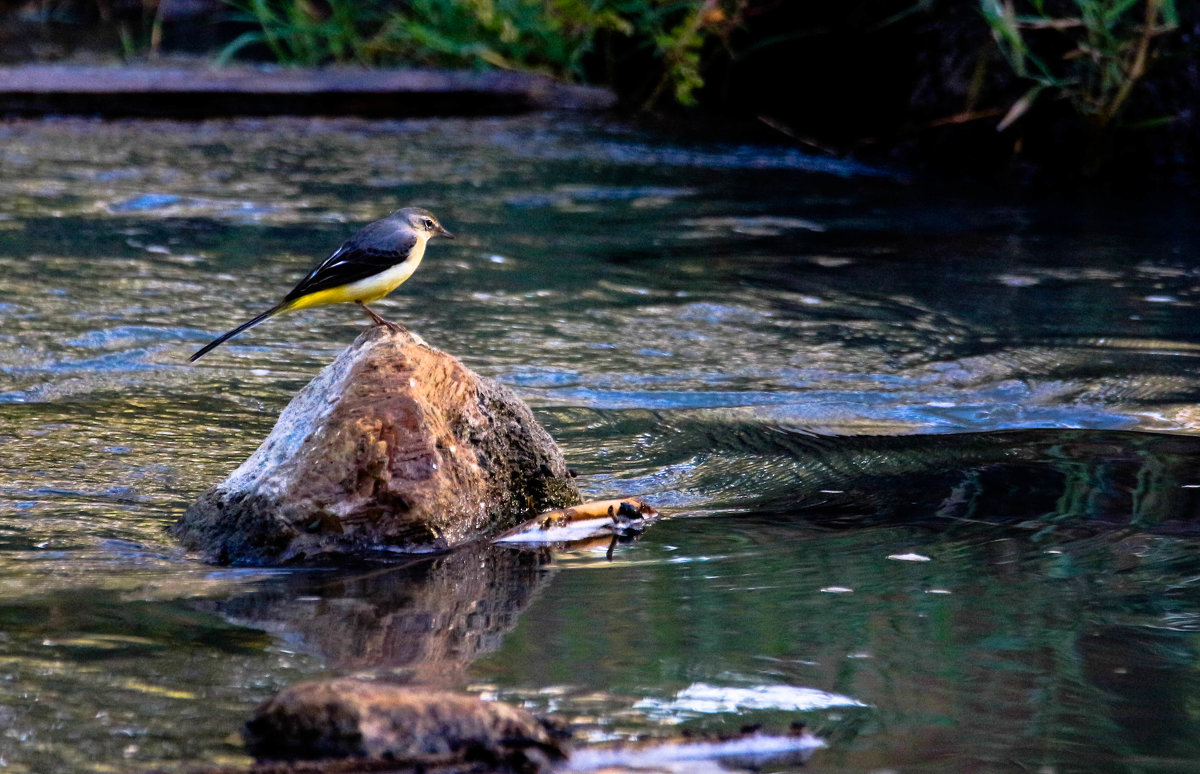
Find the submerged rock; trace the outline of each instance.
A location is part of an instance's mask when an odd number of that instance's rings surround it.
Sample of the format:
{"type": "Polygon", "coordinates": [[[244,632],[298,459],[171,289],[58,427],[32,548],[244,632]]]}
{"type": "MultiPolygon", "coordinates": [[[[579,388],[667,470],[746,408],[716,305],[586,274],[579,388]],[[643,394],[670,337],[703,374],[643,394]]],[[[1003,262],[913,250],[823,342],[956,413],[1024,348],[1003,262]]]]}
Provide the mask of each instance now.
{"type": "Polygon", "coordinates": [[[257,759],[253,773],[317,771],[324,773],[377,771],[574,773],[609,772],[758,771],[762,769],[801,766],[826,743],[795,722],[789,730],[772,732],[754,725],[723,735],[694,735],[592,744],[583,743],[568,726],[537,718],[521,709],[462,693],[346,678],[301,683],[284,689],[260,706],[243,730],[248,753],[257,759]]]}
{"type": "Polygon", "coordinates": [[[260,761],[283,761],[356,758],[443,767],[459,762],[479,762],[490,771],[539,771],[565,756],[559,744],[561,736],[529,713],[500,702],[490,702],[465,694],[345,678],[301,683],[286,688],[260,706],[244,730],[247,751],[260,761]]]}
{"type": "Polygon", "coordinates": [[[581,500],[559,449],[523,402],[508,388],[474,373],[450,355],[429,347],[411,334],[371,327],[295,396],[259,449],[223,482],[205,492],[178,521],[172,532],[188,547],[219,563],[262,564],[325,560],[390,551],[416,551],[442,549],[501,532],[548,509],[574,505],[581,500]]]}

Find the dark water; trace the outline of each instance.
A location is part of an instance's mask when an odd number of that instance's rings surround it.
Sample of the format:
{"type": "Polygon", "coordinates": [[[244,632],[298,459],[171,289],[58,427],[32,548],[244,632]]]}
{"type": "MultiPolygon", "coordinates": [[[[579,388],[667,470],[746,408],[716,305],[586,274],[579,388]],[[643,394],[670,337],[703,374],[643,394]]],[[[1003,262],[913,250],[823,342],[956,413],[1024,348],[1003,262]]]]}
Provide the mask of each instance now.
{"type": "Polygon", "coordinates": [[[0,127],[0,766],[13,771],[132,771],[244,762],[236,731],[259,700],[308,676],[385,675],[468,689],[573,720],[593,739],[804,720],[829,743],[807,766],[816,771],[1193,771],[1200,754],[1200,556],[1195,535],[1200,503],[1200,333],[1200,234],[1194,202],[1170,195],[1062,200],[943,189],[782,149],[674,143],[622,126],[558,117],[436,122],[12,123],[0,127]],[[185,358],[209,338],[267,307],[358,225],[408,202],[430,207],[460,239],[434,244],[417,276],[379,308],[479,370],[517,388],[563,445],[589,496],[643,495],[670,516],[606,558],[607,542],[560,551],[483,547],[362,572],[233,570],[200,565],[180,553],[163,532],[193,498],[248,457],[292,394],[351,340],[366,320],[353,308],[318,309],[274,319],[189,367],[185,358]]]}

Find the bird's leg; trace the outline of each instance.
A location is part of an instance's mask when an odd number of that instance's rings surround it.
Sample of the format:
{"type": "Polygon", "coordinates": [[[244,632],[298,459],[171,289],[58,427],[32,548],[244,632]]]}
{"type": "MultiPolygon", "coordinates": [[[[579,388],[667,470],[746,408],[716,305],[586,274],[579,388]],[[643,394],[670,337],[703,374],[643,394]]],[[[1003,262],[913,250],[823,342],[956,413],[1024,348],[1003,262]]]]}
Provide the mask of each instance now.
{"type": "Polygon", "coordinates": [[[407,329],[401,325],[385,319],[369,308],[366,304],[361,301],[357,301],[358,305],[369,315],[376,325],[384,326],[394,332],[407,332],[407,329]]]}

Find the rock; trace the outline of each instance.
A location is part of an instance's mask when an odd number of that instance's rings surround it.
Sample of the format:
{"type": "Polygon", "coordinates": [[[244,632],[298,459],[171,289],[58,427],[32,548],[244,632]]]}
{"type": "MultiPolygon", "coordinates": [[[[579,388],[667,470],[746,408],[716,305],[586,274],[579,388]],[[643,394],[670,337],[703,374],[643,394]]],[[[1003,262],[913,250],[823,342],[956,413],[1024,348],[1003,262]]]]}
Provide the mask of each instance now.
{"type": "Polygon", "coordinates": [[[261,761],[363,758],[443,767],[455,761],[476,761],[486,764],[489,770],[539,771],[565,756],[554,731],[529,713],[502,703],[484,701],[474,696],[444,691],[346,678],[302,683],[287,687],[260,707],[244,729],[247,751],[261,761]]]}
{"type": "Polygon", "coordinates": [[[294,397],[260,448],[223,482],[205,492],[172,528],[184,545],[217,563],[268,564],[325,561],[397,551],[439,550],[499,533],[548,509],[578,504],[580,496],[557,446],[526,405],[506,387],[474,374],[459,361],[412,336],[372,326],[294,397]]]}

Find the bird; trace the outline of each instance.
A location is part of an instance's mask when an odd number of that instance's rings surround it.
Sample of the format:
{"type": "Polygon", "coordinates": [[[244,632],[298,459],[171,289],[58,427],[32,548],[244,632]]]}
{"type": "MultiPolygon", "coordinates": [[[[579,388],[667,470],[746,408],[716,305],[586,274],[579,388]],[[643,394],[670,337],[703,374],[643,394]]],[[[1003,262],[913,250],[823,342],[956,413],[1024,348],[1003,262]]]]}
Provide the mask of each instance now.
{"type": "Polygon", "coordinates": [[[278,313],[343,302],[356,302],[374,322],[395,331],[405,330],[399,324],[386,320],[368,307],[367,303],[381,299],[409,278],[421,263],[428,240],[434,237],[454,238],[427,209],[408,207],[394,211],[386,217],[368,224],[348,239],[298,283],[278,304],[208,343],[189,358],[194,362],[227,340],[278,313]]]}

